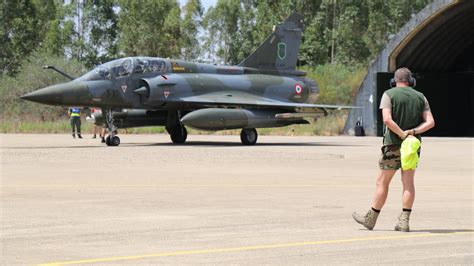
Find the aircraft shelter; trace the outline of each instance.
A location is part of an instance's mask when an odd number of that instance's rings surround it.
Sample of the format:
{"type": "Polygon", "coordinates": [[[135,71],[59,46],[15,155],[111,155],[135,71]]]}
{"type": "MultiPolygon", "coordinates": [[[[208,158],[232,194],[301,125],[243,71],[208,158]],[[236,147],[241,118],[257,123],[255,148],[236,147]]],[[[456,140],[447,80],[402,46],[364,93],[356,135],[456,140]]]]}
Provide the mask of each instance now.
{"type": "Polygon", "coordinates": [[[389,88],[389,81],[393,76],[394,71],[400,67],[408,67],[413,73],[417,81],[416,89],[421,92],[428,98],[432,112],[436,122],[436,127],[423,135],[438,136],[473,137],[474,116],[474,0],[435,0],[412,18],[398,33],[389,40],[386,46],[380,53],[369,69],[356,97],[354,105],[364,107],[360,109],[353,109],[350,113],[344,129],[345,134],[354,134],[354,130],[357,120],[361,122],[367,135],[382,135],[383,123],[380,110],[378,108],[383,92],[389,88]]]}

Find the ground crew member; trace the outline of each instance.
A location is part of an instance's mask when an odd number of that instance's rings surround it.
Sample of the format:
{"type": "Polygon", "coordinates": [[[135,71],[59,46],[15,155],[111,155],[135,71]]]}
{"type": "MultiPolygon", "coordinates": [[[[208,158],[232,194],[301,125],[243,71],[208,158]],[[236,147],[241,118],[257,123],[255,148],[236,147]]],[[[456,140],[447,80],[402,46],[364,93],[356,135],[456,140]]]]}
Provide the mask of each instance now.
{"type": "MultiPolygon", "coordinates": [[[[380,107],[382,111],[384,125],[384,133],[382,150],[382,154],[379,163],[380,171],[376,179],[376,189],[371,209],[363,216],[354,212],[353,217],[358,223],[370,230],[374,228],[379,214],[385,203],[388,193],[389,185],[396,171],[401,167],[400,154],[400,149],[402,141],[406,138],[415,136],[421,141],[421,133],[425,132],[434,127],[435,123],[426,97],[421,93],[413,89],[409,84],[415,82],[412,79],[410,70],[406,68],[401,68],[396,70],[394,77],[396,83],[396,87],[388,90],[382,96],[380,107]]],[[[405,170],[402,169],[401,176],[403,186],[402,203],[402,212],[396,225],[394,230],[409,232],[409,220],[415,196],[414,177],[415,169],[405,170]]]]}
{"type": "MultiPolygon", "coordinates": [[[[95,139],[98,131],[99,131],[99,136],[102,137],[101,135],[101,131],[94,122],[92,126],[93,127],[92,134],[93,132],[93,137],[91,138],[95,139]]],[[[96,113],[96,109],[95,108],[91,108],[93,109],[90,109],[90,113],[86,116],[89,118],[93,118],[93,114],[96,113]]]]}
{"type": "Polygon", "coordinates": [[[81,132],[81,112],[80,108],[74,107],[73,107],[69,109],[70,122],[72,130],[72,135],[74,139],[76,135],[76,130],[77,132],[78,138],[82,139],[81,132]]]}

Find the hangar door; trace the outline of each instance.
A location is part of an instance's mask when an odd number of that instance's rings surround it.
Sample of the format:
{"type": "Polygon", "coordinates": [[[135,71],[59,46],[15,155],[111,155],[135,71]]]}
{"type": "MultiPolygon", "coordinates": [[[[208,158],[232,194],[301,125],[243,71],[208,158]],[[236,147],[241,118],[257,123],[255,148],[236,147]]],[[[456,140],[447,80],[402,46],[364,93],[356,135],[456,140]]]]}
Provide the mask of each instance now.
{"type": "MultiPolygon", "coordinates": [[[[474,71],[467,72],[445,73],[414,73],[413,75],[417,81],[415,89],[421,92],[427,97],[436,123],[436,127],[422,135],[433,136],[472,137],[474,136],[473,126],[474,122],[474,71]]],[[[377,135],[382,137],[383,123],[381,113],[378,109],[383,92],[389,88],[389,80],[393,77],[393,73],[381,72],[376,73],[376,82],[377,98],[375,107],[377,114],[377,135]]]]}

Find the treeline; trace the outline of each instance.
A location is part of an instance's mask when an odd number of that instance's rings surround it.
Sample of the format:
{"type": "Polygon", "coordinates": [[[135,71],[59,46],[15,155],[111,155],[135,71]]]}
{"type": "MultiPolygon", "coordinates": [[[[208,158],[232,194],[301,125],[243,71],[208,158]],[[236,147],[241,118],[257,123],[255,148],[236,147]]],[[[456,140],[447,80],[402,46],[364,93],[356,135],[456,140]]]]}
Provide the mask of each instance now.
{"type": "MultiPolygon", "coordinates": [[[[272,27],[296,10],[304,15],[306,26],[298,62],[299,67],[307,72],[309,77],[316,80],[320,87],[319,103],[334,104],[350,104],[365,74],[368,62],[373,59],[392,34],[396,33],[411,16],[425,6],[431,0],[302,0],[298,1],[280,0],[218,0],[206,12],[199,0],[178,1],[172,0],[0,0],[0,132],[63,132],[68,126],[61,129],[56,125],[68,125],[63,121],[67,119],[66,111],[60,107],[38,104],[18,99],[25,93],[67,80],[56,73],[40,68],[44,64],[54,65],[75,76],[79,76],[96,65],[117,58],[137,55],[176,58],[213,63],[237,64],[249,55],[272,31],[272,27]],[[48,125],[46,130],[39,130],[44,125],[48,125]]],[[[326,123],[319,123],[321,128],[333,128],[330,133],[324,133],[316,127],[308,130],[317,134],[339,134],[343,126],[343,116],[328,118],[326,123]]]]}
{"type": "Polygon", "coordinates": [[[302,0],[298,1],[284,0],[219,0],[205,12],[200,0],[187,0],[181,8],[178,0],[72,0],[68,1],[52,0],[0,0],[0,33],[1,37],[0,50],[0,70],[3,75],[16,76],[24,59],[34,52],[77,60],[89,68],[112,59],[120,57],[140,55],[176,58],[208,62],[231,64],[239,63],[255,49],[271,31],[273,26],[295,11],[302,13],[305,17],[306,28],[299,58],[299,66],[313,66],[330,63],[355,64],[365,64],[374,57],[392,34],[396,33],[411,16],[427,5],[432,0],[302,0]]]}

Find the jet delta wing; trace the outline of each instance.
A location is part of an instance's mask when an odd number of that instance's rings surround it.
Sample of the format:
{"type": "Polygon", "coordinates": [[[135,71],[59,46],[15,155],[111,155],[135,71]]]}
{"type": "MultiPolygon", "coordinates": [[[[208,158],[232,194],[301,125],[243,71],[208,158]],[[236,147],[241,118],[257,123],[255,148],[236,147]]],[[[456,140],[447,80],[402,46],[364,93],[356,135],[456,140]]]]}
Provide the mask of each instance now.
{"type": "Polygon", "coordinates": [[[315,112],[315,109],[347,109],[358,108],[353,106],[335,105],[314,104],[304,103],[290,103],[281,101],[274,99],[258,96],[243,92],[218,92],[216,93],[209,93],[204,95],[198,96],[183,97],[175,101],[169,99],[168,104],[184,104],[195,107],[211,107],[234,108],[268,109],[285,110],[296,112],[308,113],[315,112]]]}
{"type": "Polygon", "coordinates": [[[286,21],[277,25],[274,30],[253,53],[237,66],[214,65],[151,57],[131,57],[114,60],[98,66],[76,80],[60,70],[53,68],[73,81],[48,87],[23,95],[23,99],[51,105],[93,107],[102,109],[102,113],[93,120],[98,124],[104,123],[109,133],[106,143],[110,146],[118,146],[121,140],[116,135],[117,127],[158,126],[165,126],[174,143],[185,143],[187,136],[186,126],[204,130],[242,129],[241,140],[243,144],[251,145],[256,143],[258,135],[255,128],[274,127],[308,123],[304,118],[326,115],[328,109],[356,108],[351,106],[313,104],[320,92],[316,82],[306,77],[306,73],[295,68],[303,31],[303,16],[294,12],[286,21]]]}

